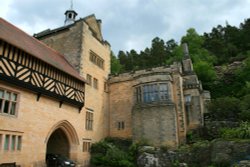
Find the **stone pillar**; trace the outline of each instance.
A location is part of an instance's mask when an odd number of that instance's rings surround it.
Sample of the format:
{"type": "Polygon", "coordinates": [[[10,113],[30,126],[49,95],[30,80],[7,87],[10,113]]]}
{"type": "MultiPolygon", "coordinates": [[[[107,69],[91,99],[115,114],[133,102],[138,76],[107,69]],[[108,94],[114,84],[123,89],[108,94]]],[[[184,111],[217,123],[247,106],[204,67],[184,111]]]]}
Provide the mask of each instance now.
{"type": "Polygon", "coordinates": [[[184,102],[183,87],[183,80],[181,76],[178,72],[174,72],[173,76],[174,98],[175,98],[174,101],[176,106],[177,118],[177,122],[179,138],[179,143],[185,143],[186,137],[186,118],[184,102]]]}

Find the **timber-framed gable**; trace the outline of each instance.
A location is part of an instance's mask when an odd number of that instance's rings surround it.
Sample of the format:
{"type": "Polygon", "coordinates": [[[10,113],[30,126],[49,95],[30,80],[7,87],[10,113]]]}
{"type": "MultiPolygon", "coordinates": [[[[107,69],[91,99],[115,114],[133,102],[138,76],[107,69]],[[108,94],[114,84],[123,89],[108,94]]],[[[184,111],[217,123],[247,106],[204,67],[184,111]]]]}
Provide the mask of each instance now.
{"type": "Polygon", "coordinates": [[[31,90],[37,93],[37,99],[38,101],[41,95],[45,95],[56,99],[60,102],[59,104],[60,108],[64,102],[78,107],[80,111],[84,104],[84,82],[62,71],[24,51],[0,39],[0,80],[31,90]]]}

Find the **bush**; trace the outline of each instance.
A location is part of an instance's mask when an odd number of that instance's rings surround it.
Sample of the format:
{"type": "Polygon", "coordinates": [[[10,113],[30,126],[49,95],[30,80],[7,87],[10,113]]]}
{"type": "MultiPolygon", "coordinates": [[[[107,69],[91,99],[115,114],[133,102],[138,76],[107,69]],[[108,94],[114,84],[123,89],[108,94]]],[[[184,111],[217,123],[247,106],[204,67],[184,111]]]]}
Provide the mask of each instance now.
{"type": "MultiPolygon", "coordinates": [[[[124,149],[124,140],[120,139],[113,139],[109,138],[107,139],[99,142],[92,145],[91,148],[91,159],[90,161],[92,165],[104,167],[133,167],[135,166],[133,162],[134,161],[134,157],[136,150],[136,148],[138,147],[134,146],[130,148],[132,149],[126,148],[126,150],[122,150],[123,147],[124,149]]],[[[125,145],[128,144],[127,140],[126,142],[125,140],[125,145]]]]}
{"type": "Polygon", "coordinates": [[[240,120],[246,121],[250,121],[250,109],[246,110],[243,110],[240,114],[239,112],[239,116],[240,120]]]}
{"type": "Polygon", "coordinates": [[[101,141],[97,143],[92,144],[91,149],[91,153],[97,153],[105,155],[107,152],[107,151],[113,147],[115,146],[111,143],[109,143],[104,140],[105,141],[101,141]]]}
{"type": "Polygon", "coordinates": [[[242,122],[239,127],[235,128],[222,128],[221,131],[221,137],[227,139],[249,139],[250,137],[250,123],[248,122],[242,122]]]}
{"type": "Polygon", "coordinates": [[[223,98],[218,98],[214,100],[212,100],[210,104],[209,103],[208,108],[211,113],[212,117],[216,120],[234,119],[234,120],[239,118],[239,113],[241,112],[240,105],[240,100],[234,97],[221,97],[223,98]]]}

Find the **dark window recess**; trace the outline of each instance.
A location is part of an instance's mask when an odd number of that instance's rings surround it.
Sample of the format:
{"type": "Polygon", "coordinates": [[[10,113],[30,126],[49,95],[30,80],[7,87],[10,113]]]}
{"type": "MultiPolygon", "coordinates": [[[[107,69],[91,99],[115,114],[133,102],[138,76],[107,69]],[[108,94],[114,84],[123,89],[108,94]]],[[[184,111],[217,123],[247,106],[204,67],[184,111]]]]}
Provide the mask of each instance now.
{"type": "Polygon", "coordinates": [[[122,122],[118,122],[118,130],[124,130],[125,129],[125,125],[124,121],[120,121],[122,122]]]}

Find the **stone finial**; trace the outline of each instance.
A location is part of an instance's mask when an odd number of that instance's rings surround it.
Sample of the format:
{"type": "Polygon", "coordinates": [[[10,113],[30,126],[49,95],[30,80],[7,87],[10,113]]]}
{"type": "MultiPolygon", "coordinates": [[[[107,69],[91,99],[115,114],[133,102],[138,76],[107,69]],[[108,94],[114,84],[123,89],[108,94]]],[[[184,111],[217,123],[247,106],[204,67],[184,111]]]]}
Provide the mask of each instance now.
{"type": "Polygon", "coordinates": [[[189,58],[189,52],[187,43],[183,43],[182,45],[184,54],[184,58],[189,58]]]}

